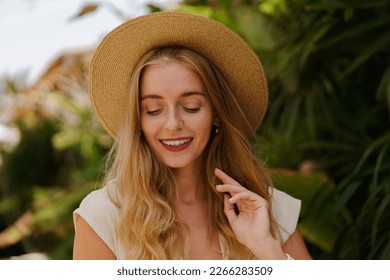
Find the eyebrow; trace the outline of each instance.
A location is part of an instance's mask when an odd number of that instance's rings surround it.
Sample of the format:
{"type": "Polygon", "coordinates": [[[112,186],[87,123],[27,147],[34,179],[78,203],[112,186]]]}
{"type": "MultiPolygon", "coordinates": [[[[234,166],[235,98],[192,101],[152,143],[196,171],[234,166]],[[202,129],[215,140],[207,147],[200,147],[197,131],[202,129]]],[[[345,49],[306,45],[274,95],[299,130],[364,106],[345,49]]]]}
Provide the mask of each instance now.
{"type": "MultiPolygon", "coordinates": [[[[163,97],[159,95],[155,94],[149,94],[142,97],[141,96],[141,101],[145,100],[146,99],[163,99],[163,97]]],[[[182,94],[181,94],[180,98],[188,97],[194,95],[199,95],[204,96],[206,95],[202,92],[186,92],[182,94]]]]}

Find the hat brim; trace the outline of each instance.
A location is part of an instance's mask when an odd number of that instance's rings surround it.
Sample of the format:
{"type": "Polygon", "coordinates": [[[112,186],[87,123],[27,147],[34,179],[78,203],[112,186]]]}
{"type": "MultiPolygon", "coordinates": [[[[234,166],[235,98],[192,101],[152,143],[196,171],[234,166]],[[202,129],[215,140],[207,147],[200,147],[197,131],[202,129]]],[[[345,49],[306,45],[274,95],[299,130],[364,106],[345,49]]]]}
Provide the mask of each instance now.
{"type": "Polygon", "coordinates": [[[201,16],[178,12],[158,12],[135,18],[117,27],[104,38],[96,50],[91,63],[89,81],[89,88],[94,109],[106,130],[115,138],[125,109],[129,88],[130,77],[136,64],[142,56],[151,50],[159,47],[176,46],[188,48],[201,54],[209,59],[219,70],[225,78],[232,90],[238,102],[252,127],[252,133],[257,130],[265,114],[268,101],[268,93],[266,80],[262,65],[258,57],[243,39],[224,25],[211,19],[201,16]]]}

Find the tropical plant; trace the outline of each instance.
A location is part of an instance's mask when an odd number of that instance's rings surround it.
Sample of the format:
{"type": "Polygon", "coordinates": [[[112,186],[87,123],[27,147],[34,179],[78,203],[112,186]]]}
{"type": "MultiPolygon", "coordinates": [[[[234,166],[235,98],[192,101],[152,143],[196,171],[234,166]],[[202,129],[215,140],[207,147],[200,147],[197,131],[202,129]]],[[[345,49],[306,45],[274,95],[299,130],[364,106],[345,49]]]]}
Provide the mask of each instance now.
{"type": "Polygon", "coordinates": [[[58,61],[67,64],[66,68],[61,67],[61,63],[55,63],[41,80],[45,79],[45,89],[40,88],[39,83],[33,88],[19,89],[17,85],[8,88],[13,90],[3,92],[0,97],[10,100],[9,110],[2,112],[4,122],[20,131],[20,140],[17,146],[0,149],[2,160],[0,171],[0,246],[0,256],[4,257],[32,252],[42,252],[52,259],[71,259],[74,233],[72,213],[85,195],[96,187],[102,166],[102,160],[111,142],[110,138],[94,118],[85,85],[86,75],[75,68],[69,67],[70,61],[76,61],[75,65],[85,67],[80,56],[62,56],[58,61]]]}
{"type": "MultiPolygon", "coordinates": [[[[103,167],[103,159],[112,140],[94,117],[87,92],[87,73],[92,53],[93,52],[64,53],[56,59],[34,85],[26,86],[22,77],[0,79],[0,124],[8,129],[7,133],[15,130],[20,139],[19,143],[2,143],[0,138],[0,259],[31,252],[42,252],[52,259],[68,259],[72,257],[74,231],[72,213],[86,195],[97,186],[103,167]]],[[[124,21],[130,17],[110,3],[85,4],[70,20],[74,20],[103,7],[108,9],[124,21]]]]}

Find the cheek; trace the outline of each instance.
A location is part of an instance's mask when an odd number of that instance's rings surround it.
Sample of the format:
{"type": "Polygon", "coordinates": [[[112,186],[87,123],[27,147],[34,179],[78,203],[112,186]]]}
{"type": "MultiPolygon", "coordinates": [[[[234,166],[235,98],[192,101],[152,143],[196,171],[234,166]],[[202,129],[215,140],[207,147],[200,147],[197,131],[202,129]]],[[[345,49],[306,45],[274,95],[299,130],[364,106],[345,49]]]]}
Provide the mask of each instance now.
{"type": "Polygon", "coordinates": [[[148,143],[152,143],[151,142],[155,133],[155,124],[153,124],[153,122],[146,117],[141,117],[141,129],[143,134],[145,138],[148,143]]]}
{"type": "Polygon", "coordinates": [[[140,118],[141,130],[144,132],[146,130],[147,126],[147,119],[146,121],[144,117],[142,117],[140,118]]]}
{"type": "Polygon", "coordinates": [[[193,123],[194,127],[196,127],[196,129],[199,135],[201,135],[204,139],[205,137],[207,141],[210,136],[212,128],[213,122],[213,120],[211,116],[207,115],[205,116],[203,116],[203,118],[196,120],[193,123]]]}

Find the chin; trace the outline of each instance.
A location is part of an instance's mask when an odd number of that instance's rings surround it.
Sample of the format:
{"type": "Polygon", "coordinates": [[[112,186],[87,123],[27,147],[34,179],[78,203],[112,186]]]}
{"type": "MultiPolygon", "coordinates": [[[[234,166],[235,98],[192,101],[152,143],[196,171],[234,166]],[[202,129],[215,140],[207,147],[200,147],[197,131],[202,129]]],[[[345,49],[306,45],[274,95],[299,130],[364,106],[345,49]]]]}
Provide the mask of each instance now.
{"type": "Polygon", "coordinates": [[[164,162],[169,168],[176,169],[184,168],[188,166],[190,165],[187,163],[183,164],[185,163],[178,163],[164,162]]]}
{"type": "Polygon", "coordinates": [[[196,163],[196,160],[163,160],[164,164],[168,166],[169,168],[176,169],[186,168],[192,166],[196,163]]]}

